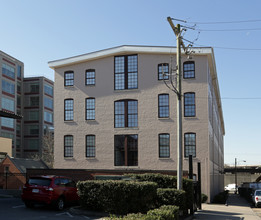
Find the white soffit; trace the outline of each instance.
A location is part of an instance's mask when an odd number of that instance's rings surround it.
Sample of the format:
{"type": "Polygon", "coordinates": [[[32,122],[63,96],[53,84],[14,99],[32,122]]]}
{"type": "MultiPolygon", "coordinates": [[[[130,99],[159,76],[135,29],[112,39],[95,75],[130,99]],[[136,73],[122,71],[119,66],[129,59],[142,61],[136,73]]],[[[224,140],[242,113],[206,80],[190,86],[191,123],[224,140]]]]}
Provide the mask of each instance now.
{"type": "MultiPolygon", "coordinates": [[[[118,46],[120,47],[116,47],[99,51],[89,53],[77,56],[67,58],[48,62],[49,67],[53,69],[63,66],[79,63],[108,56],[119,55],[119,54],[130,53],[141,53],[162,54],[175,54],[176,52],[176,47],[171,47],[151,46],[118,46]]],[[[208,47],[203,47],[205,48],[192,48],[194,54],[211,54],[212,52],[212,48],[208,47]]]]}

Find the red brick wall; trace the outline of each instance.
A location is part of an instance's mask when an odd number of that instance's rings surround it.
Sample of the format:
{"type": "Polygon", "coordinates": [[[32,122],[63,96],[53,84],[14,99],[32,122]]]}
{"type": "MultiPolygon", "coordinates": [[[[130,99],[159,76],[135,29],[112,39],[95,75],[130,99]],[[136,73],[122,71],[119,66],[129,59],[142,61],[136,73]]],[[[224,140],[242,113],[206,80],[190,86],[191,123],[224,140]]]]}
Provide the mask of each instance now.
{"type": "Polygon", "coordinates": [[[0,188],[7,189],[22,189],[23,185],[25,184],[26,180],[25,174],[22,174],[15,166],[12,162],[9,157],[6,157],[0,164],[0,188]],[[7,175],[5,172],[5,167],[9,167],[9,171],[7,175]]]}

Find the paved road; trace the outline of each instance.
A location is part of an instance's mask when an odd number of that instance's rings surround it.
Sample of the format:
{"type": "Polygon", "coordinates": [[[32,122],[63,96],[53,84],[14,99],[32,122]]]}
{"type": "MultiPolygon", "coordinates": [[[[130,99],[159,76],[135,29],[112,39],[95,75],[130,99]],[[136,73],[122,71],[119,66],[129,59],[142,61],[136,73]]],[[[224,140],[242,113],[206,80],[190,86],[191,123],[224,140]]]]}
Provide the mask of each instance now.
{"type": "Polygon", "coordinates": [[[66,209],[62,211],[57,211],[49,207],[43,206],[36,206],[35,208],[31,209],[26,208],[20,198],[0,198],[0,219],[3,220],[5,219],[10,220],[37,220],[41,219],[56,220],[64,220],[68,219],[73,220],[87,220],[85,219],[91,220],[98,219],[100,219],[96,217],[92,217],[84,215],[75,215],[70,212],[69,213],[69,208],[66,209]]]}
{"type": "Polygon", "coordinates": [[[227,205],[207,204],[203,204],[202,206],[202,210],[196,212],[193,218],[193,219],[204,220],[260,220],[261,218],[258,216],[259,210],[254,208],[252,209],[250,204],[243,198],[238,195],[232,194],[230,194],[227,203],[227,205]]]}

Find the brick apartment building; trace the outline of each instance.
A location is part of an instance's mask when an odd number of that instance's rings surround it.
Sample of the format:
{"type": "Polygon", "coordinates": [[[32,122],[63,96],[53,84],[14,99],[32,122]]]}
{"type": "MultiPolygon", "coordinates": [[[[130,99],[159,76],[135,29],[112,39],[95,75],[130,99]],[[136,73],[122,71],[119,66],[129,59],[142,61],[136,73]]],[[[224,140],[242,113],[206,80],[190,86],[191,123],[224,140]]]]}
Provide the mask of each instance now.
{"type": "MultiPolygon", "coordinates": [[[[176,48],[170,47],[142,46],[121,46],[77,56],[49,62],[49,67],[55,70],[55,90],[54,94],[55,102],[54,106],[55,112],[54,118],[55,124],[55,147],[54,151],[55,157],[54,168],[121,170],[126,171],[137,170],[176,171],[177,165],[176,94],[167,87],[164,82],[169,83],[172,71],[176,66],[175,60],[176,48]]],[[[202,192],[208,195],[211,200],[218,192],[223,191],[224,183],[224,177],[222,173],[224,166],[224,154],[223,137],[225,133],[222,109],[213,48],[193,48],[194,53],[190,59],[183,53],[182,60],[183,65],[182,74],[183,128],[183,141],[184,171],[188,171],[188,155],[193,155],[194,172],[196,168],[196,164],[200,161],[202,169],[202,192]]]]}

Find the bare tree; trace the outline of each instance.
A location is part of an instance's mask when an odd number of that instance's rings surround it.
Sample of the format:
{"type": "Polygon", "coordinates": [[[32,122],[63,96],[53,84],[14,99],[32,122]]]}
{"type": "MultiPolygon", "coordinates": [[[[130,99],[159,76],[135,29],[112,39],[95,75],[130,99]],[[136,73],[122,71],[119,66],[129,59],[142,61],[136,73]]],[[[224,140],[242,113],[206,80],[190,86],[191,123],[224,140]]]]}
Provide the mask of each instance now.
{"type": "Polygon", "coordinates": [[[45,135],[44,135],[42,140],[43,146],[41,159],[44,161],[49,168],[53,168],[54,162],[54,142],[53,133],[49,131],[47,131],[45,135]]]}

